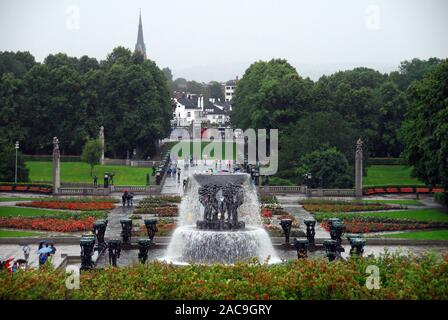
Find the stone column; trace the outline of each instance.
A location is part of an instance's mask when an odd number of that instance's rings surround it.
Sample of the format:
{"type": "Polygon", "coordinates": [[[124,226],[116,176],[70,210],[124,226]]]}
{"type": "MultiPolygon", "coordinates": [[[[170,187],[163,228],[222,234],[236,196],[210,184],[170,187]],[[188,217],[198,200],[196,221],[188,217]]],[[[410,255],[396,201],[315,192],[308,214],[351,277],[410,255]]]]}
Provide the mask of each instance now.
{"type": "Polygon", "coordinates": [[[98,138],[101,144],[102,148],[102,150],[100,160],[100,164],[103,165],[104,165],[104,157],[105,145],[104,128],[102,125],[100,128],[99,134],[99,138],[98,138]]]}
{"type": "Polygon", "coordinates": [[[54,195],[59,193],[60,183],[60,157],[59,142],[57,137],[54,137],[53,140],[53,178],[52,182],[53,186],[53,191],[54,195]]]}
{"type": "Polygon", "coordinates": [[[357,198],[361,198],[363,194],[362,177],[363,179],[363,141],[359,138],[356,145],[355,164],[355,194],[357,198]]]}

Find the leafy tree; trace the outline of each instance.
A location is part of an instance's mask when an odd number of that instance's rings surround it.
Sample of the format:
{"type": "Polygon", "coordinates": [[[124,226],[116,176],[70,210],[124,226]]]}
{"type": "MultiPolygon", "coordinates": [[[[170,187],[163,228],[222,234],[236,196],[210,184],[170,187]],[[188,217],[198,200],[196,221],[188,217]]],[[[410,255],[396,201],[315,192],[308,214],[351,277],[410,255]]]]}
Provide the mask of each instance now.
{"type": "Polygon", "coordinates": [[[13,73],[15,77],[21,78],[24,74],[36,64],[34,57],[28,52],[10,52],[6,51],[4,52],[0,52],[0,78],[7,73],[13,73]]]}
{"type": "Polygon", "coordinates": [[[407,60],[402,62],[399,67],[399,71],[395,71],[390,74],[390,79],[395,82],[402,91],[406,91],[413,81],[418,81],[422,79],[425,75],[436,67],[442,60],[433,57],[426,60],[422,60],[415,58],[410,61],[407,60]]]}
{"type": "Polygon", "coordinates": [[[187,90],[187,85],[188,81],[184,78],[177,78],[177,79],[173,81],[172,88],[173,91],[182,92],[186,92],[187,90]]]}
{"type": "Polygon", "coordinates": [[[436,67],[421,80],[413,83],[409,89],[410,106],[402,129],[401,134],[405,147],[404,154],[410,164],[413,165],[414,174],[428,184],[433,185],[441,185],[448,191],[448,74],[448,60],[445,60],[436,67]]]}
{"type": "Polygon", "coordinates": [[[286,134],[280,135],[280,150],[281,156],[279,160],[279,166],[285,169],[290,168],[279,173],[279,177],[290,178],[295,176],[294,170],[297,167],[299,158],[314,151],[334,147],[342,152],[346,158],[350,163],[354,163],[354,148],[358,135],[357,131],[353,128],[352,124],[348,122],[337,112],[312,112],[304,114],[302,118],[288,129],[286,134]]]}
{"type": "Polygon", "coordinates": [[[299,165],[297,169],[297,174],[299,183],[308,185],[313,188],[350,188],[353,184],[352,175],[350,171],[350,167],[347,160],[344,155],[335,148],[331,148],[319,151],[314,151],[301,157],[299,161],[299,165]],[[311,174],[310,180],[305,175],[311,174]]]}
{"type": "MultiPolygon", "coordinates": [[[[9,142],[2,137],[0,140],[0,181],[7,182],[14,182],[15,178],[15,171],[16,155],[15,145],[9,142]]],[[[17,182],[29,182],[29,170],[26,166],[22,153],[18,151],[17,164],[17,182]]]]}
{"type": "Polygon", "coordinates": [[[81,160],[84,162],[88,163],[90,166],[90,177],[91,175],[92,177],[93,173],[94,166],[99,164],[100,163],[100,159],[102,152],[102,145],[100,140],[96,139],[91,139],[86,142],[83,148],[81,156],[81,160]]]}
{"type": "Polygon", "coordinates": [[[312,85],[311,81],[302,79],[297,72],[286,60],[276,59],[267,62],[261,61],[253,64],[247,69],[241,80],[239,80],[233,105],[231,120],[234,127],[244,129],[251,128],[280,129],[296,121],[302,113],[308,109],[310,104],[310,93],[312,85]]]}
{"type": "Polygon", "coordinates": [[[162,69],[162,71],[169,84],[171,84],[173,81],[173,75],[171,69],[168,67],[166,67],[162,69]]]}
{"type": "Polygon", "coordinates": [[[387,81],[378,88],[375,93],[375,101],[379,113],[378,118],[378,125],[374,136],[371,140],[372,153],[376,156],[383,157],[399,157],[403,149],[402,144],[398,137],[398,132],[401,125],[401,122],[404,117],[407,110],[408,101],[405,93],[399,90],[398,86],[393,81],[387,81]]]}
{"type": "Polygon", "coordinates": [[[224,92],[223,87],[220,82],[212,81],[207,86],[207,98],[212,98],[218,100],[224,101],[224,92]]]}

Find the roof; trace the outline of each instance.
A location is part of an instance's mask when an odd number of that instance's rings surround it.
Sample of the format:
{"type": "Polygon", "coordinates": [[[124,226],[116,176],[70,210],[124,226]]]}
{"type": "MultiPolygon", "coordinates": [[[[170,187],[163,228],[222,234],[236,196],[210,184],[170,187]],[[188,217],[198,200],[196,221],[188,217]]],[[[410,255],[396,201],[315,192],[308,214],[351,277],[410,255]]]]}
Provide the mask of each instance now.
{"type": "Polygon", "coordinates": [[[235,86],[236,84],[236,80],[230,80],[226,82],[226,85],[235,86]]]}
{"type": "Polygon", "coordinates": [[[203,112],[207,115],[227,115],[227,111],[222,108],[221,108],[209,101],[207,101],[204,106],[205,112],[203,112]],[[210,111],[207,110],[212,110],[210,111]]]}
{"type": "Polygon", "coordinates": [[[186,109],[199,109],[198,106],[198,97],[196,96],[190,96],[190,98],[186,97],[188,96],[183,95],[182,97],[178,98],[176,98],[177,102],[185,106],[186,109]]]}

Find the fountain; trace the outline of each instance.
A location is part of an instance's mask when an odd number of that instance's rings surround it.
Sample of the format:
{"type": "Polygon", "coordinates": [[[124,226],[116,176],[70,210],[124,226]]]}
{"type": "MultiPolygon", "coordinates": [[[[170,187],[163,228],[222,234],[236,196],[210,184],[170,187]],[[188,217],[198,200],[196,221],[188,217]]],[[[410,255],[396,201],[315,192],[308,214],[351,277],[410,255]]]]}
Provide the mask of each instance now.
{"type": "Polygon", "coordinates": [[[260,208],[256,191],[249,174],[194,174],[190,176],[188,185],[180,207],[179,225],[174,232],[166,254],[163,260],[177,264],[202,263],[223,263],[230,264],[240,261],[256,258],[261,262],[277,263],[281,261],[275,252],[268,234],[261,224],[260,208]]]}

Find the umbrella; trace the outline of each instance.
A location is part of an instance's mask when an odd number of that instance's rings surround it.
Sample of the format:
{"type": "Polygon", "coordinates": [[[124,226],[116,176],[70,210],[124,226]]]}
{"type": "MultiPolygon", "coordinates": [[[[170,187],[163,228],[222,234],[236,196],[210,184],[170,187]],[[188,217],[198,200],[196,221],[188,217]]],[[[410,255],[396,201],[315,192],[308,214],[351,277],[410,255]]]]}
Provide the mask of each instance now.
{"type": "Polygon", "coordinates": [[[44,247],[38,250],[39,255],[40,254],[48,253],[52,252],[52,248],[48,247],[44,247]]]}

